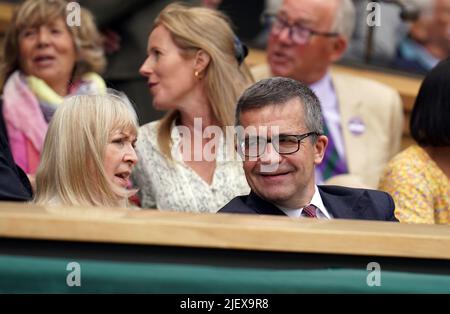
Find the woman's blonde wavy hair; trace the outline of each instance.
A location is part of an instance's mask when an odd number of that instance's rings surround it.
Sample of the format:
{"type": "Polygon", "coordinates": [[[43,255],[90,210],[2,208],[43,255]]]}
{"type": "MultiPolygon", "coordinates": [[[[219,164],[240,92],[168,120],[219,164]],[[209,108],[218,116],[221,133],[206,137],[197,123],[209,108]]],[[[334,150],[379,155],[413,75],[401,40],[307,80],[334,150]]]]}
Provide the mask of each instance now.
{"type": "Polygon", "coordinates": [[[127,100],[112,94],[103,94],[101,95],[78,95],[67,98],[56,111],[49,125],[45,140],[40,164],[36,174],[36,187],[35,202],[42,205],[95,206],[106,206],[111,207],[126,206],[127,197],[133,194],[126,190],[118,189],[108,180],[103,164],[105,150],[110,139],[115,131],[126,131],[133,135],[137,134],[138,125],[135,111],[127,100]]]}
{"type": "MultiPolygon", "coordinates": [[[[186,58],[192,58],[198,50],[202,50],[210,56],[211,60],[206,69],[201,73],[208,99],[211,105],[213,114],[222,128],[234,124],[234,111],[237,100],[243,90],[253,83],[253,79],[247,66],[243,61],[240,65],[237,59],[235,47],[236,37],[226,16],[218,11],[200,7],[190,7],[177,3],[167,5],[155,20],[153,28],[162,25],[169,31],[175,44],[183,51],[186,58]]],[[[171,110],[161,119],[158,130],[158,144],[163,154],[172,161],[170,129],[172,123],[179,115],[179,111],[171,110]]]]}
{"type": "MultiPolygon", "coordinates": [[[[16,10],[6,32],[0,64],[0,91],[2,91],[7,78],[16,70],[20,68],[19,36],[23,30],[29,27],[36,27],[44,25],[59,18],[67,19],[67,8],[68,2],[64,0],[27,0],[21,5],[16,10]]],[[[93,15],[87,10],[81,7],[80,16],[80,26],[67,26],[74,40],[78,58],[75,67],[72,80],[76,81],[84,74],[88,72],[102,73],[106,65],[106,59],[104,55],[103,44],[103,40],[96,26],[93,15]]]]}

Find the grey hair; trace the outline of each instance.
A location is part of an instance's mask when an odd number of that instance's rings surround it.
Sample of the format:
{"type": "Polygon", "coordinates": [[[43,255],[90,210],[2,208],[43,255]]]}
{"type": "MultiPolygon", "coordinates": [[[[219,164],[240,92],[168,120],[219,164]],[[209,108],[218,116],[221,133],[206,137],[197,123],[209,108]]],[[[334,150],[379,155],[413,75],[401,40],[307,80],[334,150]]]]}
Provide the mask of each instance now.
{"type": "Polygon", "coordinates": [[[303,106],[305,115],[305,125],[310,132],[315,132],[319,134],[323,134],[323,118],[319,99],[310,88],[298,81],[289,78],[281,77],[273,77],[261,80],[246,89],[237,102],[236,113],[235,118],[236,126],[240,126],[240,114],[247,110],[261,108],[272,105],[282,105],[294,98],[298,97],[303,106]]]}
{"type": "Polygon", "coordinates": [[[338,0],[338,8],[335,14],[335,16],[331,31],[343,35],[346,39],[350,39],[352,37],[355,26],[355,8],[352,0],[338,0]]]}
{"type": "Polygon", "coordinates": [[[437,0],[410,0],[408,3],[411,8],[415,8],[419,11],[421,15],[424,15],[429,17],[432,18],[433,13],[433,9],[436,5],[437,0]]]}

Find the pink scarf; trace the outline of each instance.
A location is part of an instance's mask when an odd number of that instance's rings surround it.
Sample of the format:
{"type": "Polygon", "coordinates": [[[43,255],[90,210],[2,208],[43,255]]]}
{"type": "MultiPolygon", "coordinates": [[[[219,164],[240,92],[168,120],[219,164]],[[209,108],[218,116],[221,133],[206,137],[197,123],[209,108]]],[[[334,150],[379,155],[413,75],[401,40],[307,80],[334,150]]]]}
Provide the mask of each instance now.
{"type": "MultiPolygon", "coordinates": [[[[40,156],[48,126],[43,114],[38,98],[33,93],[28,86],[23,75],[19,71],[15,71],[8,79],[4,87],[3,102],[3,114],[7,128],[9,143],[15,162],[28,174],[34,174],[39,164],[40,156]]],[[[91,83],[79,84],[75,89],[79,90],[79,87],[91,83]]]]}

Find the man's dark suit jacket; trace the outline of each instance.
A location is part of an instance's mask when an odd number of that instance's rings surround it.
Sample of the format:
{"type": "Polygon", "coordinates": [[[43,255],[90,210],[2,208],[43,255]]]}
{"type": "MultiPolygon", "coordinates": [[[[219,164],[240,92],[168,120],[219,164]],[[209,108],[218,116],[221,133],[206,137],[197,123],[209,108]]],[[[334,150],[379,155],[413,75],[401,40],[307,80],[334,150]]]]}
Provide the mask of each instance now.
{"type": "MultiPolygon", "coordinates": [[[[334,218],[343,219],[377,220],[386,221],[397,221],[394,215],[395,206],[392,197],[385,192],[373,190],[349,188],[338,186],[320,186],[318,187],[323,203],[327,210],[334,218]]],[[[262,215],[285,215],[285,213],[271,203],[264,200],[253,192],[248,195],[236,197],[221,209],[220,208],[219,213],[261,214],[262,215]]]]}
{"type": "Polygon", "coordinates": [[[6,129],[2,113],[2,102],[0,99],[0,201],[29,201],[32,197],[32,188],[26,174],[15,163],[12,156],[7,138],[6,129]]]}

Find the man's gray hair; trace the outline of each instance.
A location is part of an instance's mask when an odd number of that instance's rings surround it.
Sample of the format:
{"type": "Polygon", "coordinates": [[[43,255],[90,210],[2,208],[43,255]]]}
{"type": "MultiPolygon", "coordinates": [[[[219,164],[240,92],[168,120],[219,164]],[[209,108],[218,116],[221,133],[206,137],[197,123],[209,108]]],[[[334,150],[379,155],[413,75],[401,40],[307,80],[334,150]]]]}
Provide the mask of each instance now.
{"type": "Polygon", "coordinates": [[[338,8],[336,12],[334,21],[332,26],[331,31],[343,35],[348,41],[352,37],[355,25],[355,8],[352,0],[338,0],[338,8]]]}
{"type": "Polygon", "coordinates": [[[240,126],[240,117],[241,113],[248,110],[261,108],[272,105],[282,105],[295,98],[298,97],[303,106],[305,117],[305,125],[309,132],[315,132],[323,135],[323,121],[320,103],[318,98],[310,88],[296,80],[283,77],[271,77],[257,82],[245,90],[238,100],[236,110],[236,125],[240,126]]]}

